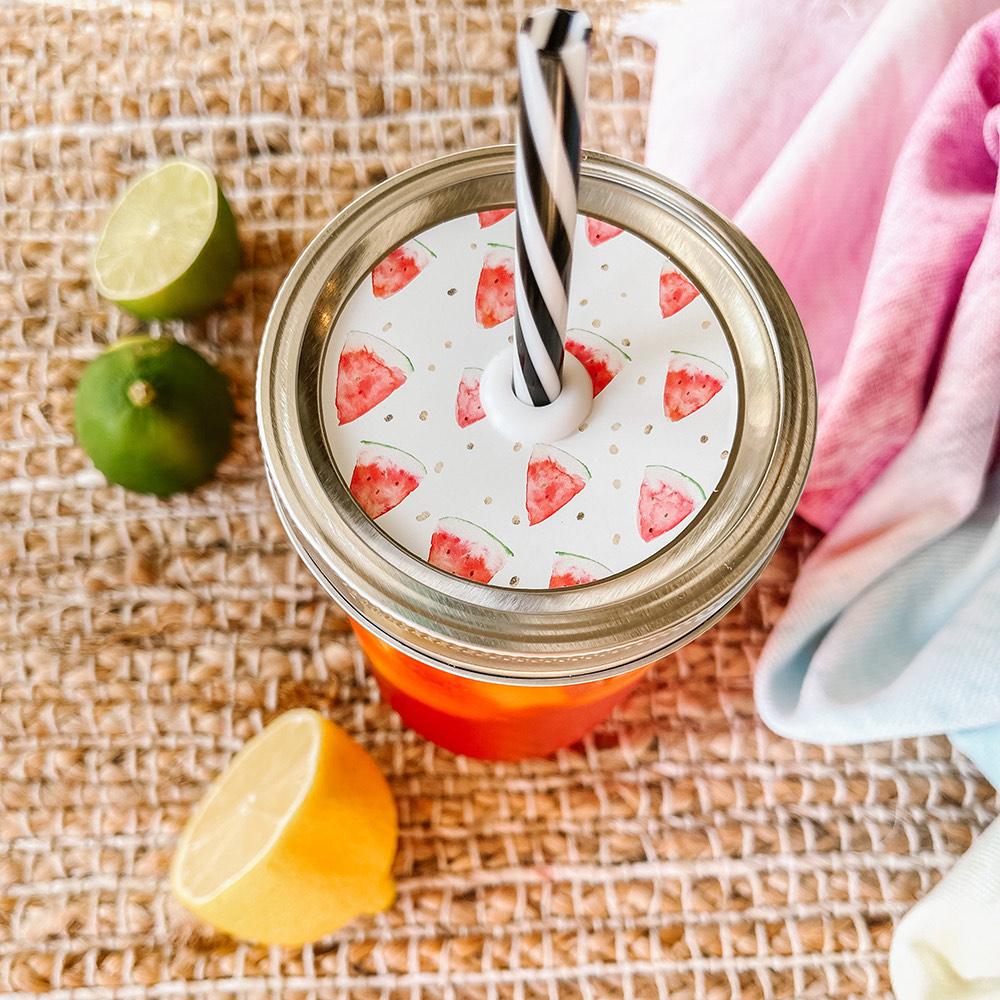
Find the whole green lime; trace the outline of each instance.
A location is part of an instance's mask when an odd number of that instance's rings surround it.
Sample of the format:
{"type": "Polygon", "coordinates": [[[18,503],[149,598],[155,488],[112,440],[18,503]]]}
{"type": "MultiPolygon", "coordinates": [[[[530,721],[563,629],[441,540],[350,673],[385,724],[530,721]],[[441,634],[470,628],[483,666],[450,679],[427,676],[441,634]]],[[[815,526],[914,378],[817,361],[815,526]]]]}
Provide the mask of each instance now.
{"type": "Polygon", "coordinates": [[[230,446],[234,404],[225,377],[196,351],[173,340],[134,336],[115,343],[86,367],[78,386],[75,405],[76,430],[80,443],[98,469],[112,482],[138,492],[164,496],[193,489],[209,478],[230,446]]]}

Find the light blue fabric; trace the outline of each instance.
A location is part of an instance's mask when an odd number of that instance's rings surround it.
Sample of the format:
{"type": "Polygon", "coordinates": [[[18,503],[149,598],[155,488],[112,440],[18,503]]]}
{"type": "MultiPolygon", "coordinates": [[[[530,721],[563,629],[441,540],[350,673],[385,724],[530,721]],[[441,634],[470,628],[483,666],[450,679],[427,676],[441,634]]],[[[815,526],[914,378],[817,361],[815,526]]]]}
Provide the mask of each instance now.
{"type": "Polygon", "coordinates": [[[945,534],[907,554],[902,543],[898,562],[891,559],[891,549],[859,536],[855,525],[837,526],[807,562],[788,609],[764,651],[756,677],[757,704],[766,723],[782,735],[815,742],[848,743],[946,732],[996,786],[1000,787],[1000,472],[993,472],[974,512],[945,534]],[[867,562],[866,548],[877,553],[867,562]]]}

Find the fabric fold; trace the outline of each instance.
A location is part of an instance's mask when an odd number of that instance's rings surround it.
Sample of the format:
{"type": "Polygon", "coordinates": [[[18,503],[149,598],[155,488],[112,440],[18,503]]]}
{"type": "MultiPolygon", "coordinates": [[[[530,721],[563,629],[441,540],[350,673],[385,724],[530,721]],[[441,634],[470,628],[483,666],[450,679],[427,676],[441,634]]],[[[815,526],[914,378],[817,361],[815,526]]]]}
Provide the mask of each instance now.
{"type": "MultiPolygon", "coordinates": [[[[946,732],[1000,788],[1000,471],[996,463],[1000,421],[1000,13],[994,0],[876,0],[854,4],[765,2],[750,8],[727,0],[694,0],[659,12],[635,30],[658,46],[648,161],[727,210],[768,257],[798,307],[816,361],[821,405],[815,456],[799,512],[828,533],[804,565],[785,613],[774,628],[756,669],[755,692],[761,718],[782,735],[811,742],[842,744],[946,732]],[[826,52],[814,51],[823,34],[831,40],[826,52]],[[752,81],[743,92],[735,84],[741,75],[752,81]],[[712,72],[700,71],[710,51],[712,72]]],[[[1000,819],[951,874],[903,922],[893,946],[892,976],[899,1000],[1000,996],[1000,819]]]]}

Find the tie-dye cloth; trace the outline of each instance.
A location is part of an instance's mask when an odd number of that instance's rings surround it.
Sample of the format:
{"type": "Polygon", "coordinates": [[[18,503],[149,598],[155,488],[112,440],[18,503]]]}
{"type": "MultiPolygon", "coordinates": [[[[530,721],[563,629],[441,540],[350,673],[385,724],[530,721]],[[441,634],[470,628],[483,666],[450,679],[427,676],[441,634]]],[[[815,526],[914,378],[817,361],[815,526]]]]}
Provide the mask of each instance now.
{"type": "MultiPolygon", "coordinates": [[[[787,611],[764,651],[755,680],[759,710],[772,729],[798,739],[845,743],[946,731],[1000,785],[1000,481],[994,470],[1000,407],[1000,205],[996,196],[1000,150],[1000,10],[984,0],[880,0],[794,4],[780,0],[750,5],[724,0],[690,0],[638,18],[628,29],[658,45],[658,58],[650,120],[649,163],[728,211],[767,255],[796,301],[814,353],[821,393],[817,452],[799,513],[829,533],[804,567],[787,611]]],[[[995,931],[994,962],[957,960],[947,941],[978,941],[968,923],[973,910],[934,905],[941,952],[922,935],[901,935],[894,969],[925,961],[918,973],[896,984],[899,998],[978,996],[1000,979],[1000,931],[995,931]]],[[[1000,836],[982,848],[996,876],[991,906],[1000,898],[1000,836]]]]}

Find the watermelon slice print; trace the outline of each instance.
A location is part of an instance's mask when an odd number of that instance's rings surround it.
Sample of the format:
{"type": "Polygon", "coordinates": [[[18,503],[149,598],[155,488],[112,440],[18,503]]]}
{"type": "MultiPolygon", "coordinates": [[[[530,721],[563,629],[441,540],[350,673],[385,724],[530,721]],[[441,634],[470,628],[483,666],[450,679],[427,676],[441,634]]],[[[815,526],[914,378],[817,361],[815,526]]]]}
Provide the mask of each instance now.
{"type": "Polygon", "coordinates": [[[526,491],[526,507],[530,526],[538,524],[554,514],[582,491],[591,477],[589,469],[581,462],[567,453],[550,445],[536,444],[532,451],[527,468],[526,491]]]}
{"type": "Polygon", "coordinates": [[[513,554],[501,541],[484,528],[458,517],[443,517],[438,522],[431,539],[428,561],[432,566],[454,575],[481,583],[489,583],[513,554]]]}
{"type": "Polygon", "coordinates": [[[661,315],[665,318],[675,315],[692,301],[700,294],[696,287],[685,277],[677,271],[670,268],[669,264],[664,264],[659,281],[659,300],[661,315]]]}
{"type": "Polygon", "coordinates": [[[586,584],[610,575],[611,570],[600,562],[573,553],[556,551],[549,582],[549,589],[555,589],[586,584]]]}
{"type": "Polygon", "coordinates": [[[483,419],[486,415],[480,400],[480,383],[483,372],[480,368],[469,367],[463,370],[458,388],[455,407],[455,414],[457,423],[462,429],[483,419]]]}
{"type": "Polygon", "coordinates": [[[708,403],[726,384],[728,377],[725,371],[715,363],[703,357],[673,350],[666,377],[663,402],[665,415],[672,421],[676,422],[690,415],[708,403]]]}
{"type": "Polygon", "coordinates": [[[647,466],[641,487],[638,508],[638,529],[643,540],[649,542],[671,530],[693,513],[697,506],[705,500],[704,491],[696,481],[674,469],[664,466],[647,466]]]}
{"type": "Polygon", "coordinates": [[[436,256],[427,246],[416,239],[395,249],[374,268],[371,273],[373,294],[378,298],[385,299],[397,293],[404,288],[423,271],[429,262],[428,252],[431,256],[436,256]]]}
{"type": "Polygon", "coordinates": [[[511,318],[515,312],[514,293],[514,260],[511,248],[498,244],[489,244],[498,248],[485,255],[475,296],[475,307],[476,321],[480,326],[489,329],[511,318]]]}
{"type": "Polygon", "coordinates": [[[591,378],[594,398],[598,396],[622,369],[625,363],[631,359],[629,355],[607,339],[589,331],[580,329],[568,329],[564,348],[583,364],[591,378]]]}
{"type": "Polygon", "coordinates": [[[378,442],[362,440],[362,449],[358,453],[349,488],[352,495],[367,515],[374,520],[393,509],[418,487],[426,474],[426,467],[411,454],[392,446],[378,442]]]}
{"type": "Polygon", "coordinates": [[[623,229],[606,222],[593,218],[587,217],[586,224],[586,233],[589,244],[595,247],[621,234],[623,229]]]}
{"type": "Polygon", "coordinates": [[[483,211],[478,213],[479,225],[481,229],[494,225],[514,212],[514,208],[507,208],[503,209],[483,211]]]}
{"type": "Polygon", "coordinates": [[[408,357],[384,340],[359,331],[352,331],[345,340],[339,359],[336,392],[336,408],[340,425],[346,424],[365,414],[402,385],[413,370],[413,366],[408,357]]]}

